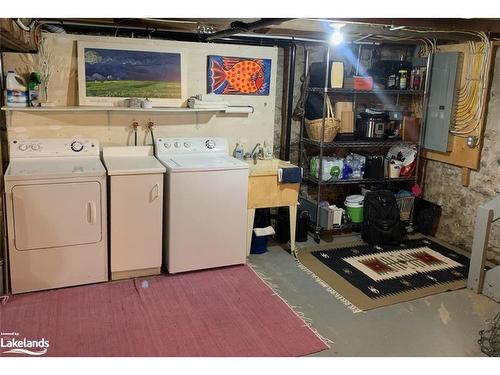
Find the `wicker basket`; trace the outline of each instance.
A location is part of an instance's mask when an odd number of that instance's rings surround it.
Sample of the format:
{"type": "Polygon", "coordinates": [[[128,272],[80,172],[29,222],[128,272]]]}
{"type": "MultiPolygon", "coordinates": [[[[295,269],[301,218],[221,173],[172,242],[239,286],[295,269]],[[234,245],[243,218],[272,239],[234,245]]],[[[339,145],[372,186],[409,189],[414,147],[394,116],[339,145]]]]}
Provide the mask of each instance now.
{"type": "MultiPolygon", "coordinates": [[[[335,118],[334,119],[334,114],[333,107],[329,98],[327,96],[326,104],[327,108],[327,112],[326,116],[324,120],[324,142],[331,142],[335,138],[337,134],[340,129],[340,120],[335,118]]],[[[321,140],[323,122],[322,118],[318,119],[310,120],[306,118],[305,123],[307,133],[310,139],[317,141],[321,140]]]]}
{"type": "Polygon", "coordinates": [[[400,219],[403,221],[409,221],[411,218],[412,212],[413,210],[415,197],[414,196],[410,196],[408,197],[402,197],[396,198],[398,206],[400,210],[400,219]]]}

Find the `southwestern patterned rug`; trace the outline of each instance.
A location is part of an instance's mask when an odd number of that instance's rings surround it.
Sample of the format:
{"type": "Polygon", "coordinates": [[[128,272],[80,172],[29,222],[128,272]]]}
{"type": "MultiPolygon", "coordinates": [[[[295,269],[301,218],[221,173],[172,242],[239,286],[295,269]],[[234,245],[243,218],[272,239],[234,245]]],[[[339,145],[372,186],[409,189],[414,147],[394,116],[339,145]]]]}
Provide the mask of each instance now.
{"type": "Polygon", "coordinates": [[[378,246],[365,244],[351,245],[345,247],[304,250],[299,251],[298,258],[303,265],[336,292],[357,308],[365,310],[411,300],[451,290],[455,290],[465,287],[468,272],[469,262],[468,258],[436,242],[426,238],[408,240],[404,244],[396,245],[382,245],[378,246]]]}

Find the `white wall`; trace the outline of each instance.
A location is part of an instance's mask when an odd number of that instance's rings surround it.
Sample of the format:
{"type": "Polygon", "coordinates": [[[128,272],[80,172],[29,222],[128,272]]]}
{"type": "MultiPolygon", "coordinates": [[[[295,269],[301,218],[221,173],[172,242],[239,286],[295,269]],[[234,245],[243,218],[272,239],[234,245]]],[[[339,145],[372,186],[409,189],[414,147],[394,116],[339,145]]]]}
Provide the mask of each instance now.
{"type": "MultiPolygon", "coordinates": [[[[193,114],[153,114],[114,112],[108,116],[105,112],[91,113],[79,113],[15,112],[7,122],[8,139],[19,138],[96,137],[104,145],[121,145],[130,144],[131,136],[131,121],[138,120],[141,126],[139,141],[151,142],[145,131],[146,122],[151,118],[157,125],[155,136],[219,136],[228,138],[231,149],[239,139],[248,151],[257,143],[261,143],[266,139],[272,146],[275,115],[277,56],[277,48],[233,45],[210,43],[198,43],[90,36],[49,34],[47,44],[53,55],[51,60],[54,70],[49,86],[49,100],[60,106],[78,105],[77,76],[77,41],[122,43],[126,45],[164,47],[170,50],[174,48],[182,48],[186,50],[187,78],[187,96],[206,92],[207,68],[207,55],[220,55],[272,59],[271,84],[269,96],[254,96],[228,95],[223,98],[232,105],[252,105],[255,109],[254,114],[244,115],[214,114],[205,113],[193,114]]],[[[25,76],[31,71],[38,70],[37,55],[10,53],[4,53],[4,71],[13,70],[25,76]]]]}

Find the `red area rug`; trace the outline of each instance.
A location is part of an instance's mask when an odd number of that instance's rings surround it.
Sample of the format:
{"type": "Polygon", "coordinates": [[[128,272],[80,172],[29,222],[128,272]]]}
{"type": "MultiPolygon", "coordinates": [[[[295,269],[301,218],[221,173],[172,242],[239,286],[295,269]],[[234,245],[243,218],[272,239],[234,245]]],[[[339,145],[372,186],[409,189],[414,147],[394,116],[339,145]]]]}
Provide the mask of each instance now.
{"type": "MultiPolygon", "coordinates": [[[[33,341],[48,340],[48,347],[44,356],[301,356],[327,349],[327,345],[246,265],[168,276],[159,276],[119,282],[99,284],[11,296],[7,302],[0,306],[0,332],[3,345],[0,349],[0,356],[23,355],[7,353],[9,342],[26,340],[33,341]]],[[[28,348],[31,352],[43,353],[43,348],[28,348]]]]}

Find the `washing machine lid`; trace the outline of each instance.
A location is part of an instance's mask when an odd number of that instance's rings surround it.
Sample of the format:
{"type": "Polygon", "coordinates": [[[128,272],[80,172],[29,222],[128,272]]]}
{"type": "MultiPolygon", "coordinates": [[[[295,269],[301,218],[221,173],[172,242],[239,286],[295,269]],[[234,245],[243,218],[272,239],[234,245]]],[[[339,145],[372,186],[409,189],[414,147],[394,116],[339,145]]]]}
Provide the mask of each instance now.
{"type": "Polygon", "coordinates": [[[4,176],[5,181],[39,179],[89,177],[105,176],[106,171],[98,157],[50,157],[48,158],[30,158],[12,159],[9,164],[4,176]]]}
{"type": "Polygon", "coordinates": [[[200,155],[162,155],[159,159],[167,168],[168,172],[184,172],[207,171],[230,170],[241,170],[249,168],[248,164],[228,155],[223,155],[219,154],[215,155],[209,155],[204,154],[200,155]]]}

